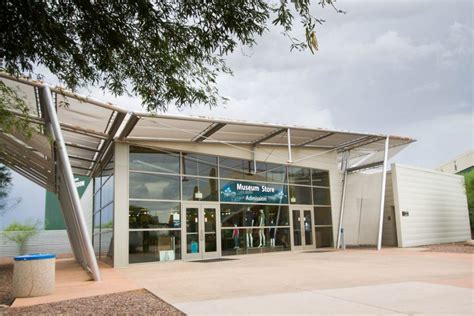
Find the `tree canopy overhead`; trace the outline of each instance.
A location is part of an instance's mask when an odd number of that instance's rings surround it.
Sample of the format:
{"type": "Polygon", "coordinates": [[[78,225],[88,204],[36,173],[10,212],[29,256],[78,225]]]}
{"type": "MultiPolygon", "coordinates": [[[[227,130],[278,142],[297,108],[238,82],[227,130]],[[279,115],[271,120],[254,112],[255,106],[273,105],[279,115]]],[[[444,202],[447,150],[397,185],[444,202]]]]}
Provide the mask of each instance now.
{"type": "MultiPolygon", "coordinates": [[[[314,31],[316,24],[324,22],[310,14],[310,0],[284,0],[272,2],[264,0],[234,0],[230,1],[208,0],[167,0],[83,1],[79,0],[61,1],[6,0],[2,2],[1,19],[0,57],[4,60],[4,69],[13,74],[32,73],[36,65],[44,65],[69,88],[74,89],[82,86],[99,84],[116,95],[129,94],[140,96],[148,110],[166,110],[169,103],[179,107],[201,103],[213,106],[220,100],[215,80],[218,73],[230,73],[224,58],[239,45],[248,46],[255,44],[255,38],[264,33],[270,23],[281,26],[283,33],[291,39],[290,44],[291,48],[318,50],[314,31]],[[291,33],[296,16],[306,30],[299,41],[291,33]]],[[[334,6],[334,0],[320,0],[319,6],[334,6]]]]}

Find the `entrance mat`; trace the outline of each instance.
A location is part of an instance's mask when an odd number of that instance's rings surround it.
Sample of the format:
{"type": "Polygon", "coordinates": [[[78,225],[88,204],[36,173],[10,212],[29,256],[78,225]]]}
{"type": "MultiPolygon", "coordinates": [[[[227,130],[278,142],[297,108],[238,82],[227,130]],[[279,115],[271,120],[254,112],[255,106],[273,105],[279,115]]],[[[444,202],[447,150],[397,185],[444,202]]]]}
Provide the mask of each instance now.
{"type": "Polygon", "coordinates": [[[217,258],[213,259],[209,259],[199,260],[191,261],[189,262],[202,263],[210,263],[214,262],[229,261],[237,260],[239,259],[225,258],[217,258]]]}

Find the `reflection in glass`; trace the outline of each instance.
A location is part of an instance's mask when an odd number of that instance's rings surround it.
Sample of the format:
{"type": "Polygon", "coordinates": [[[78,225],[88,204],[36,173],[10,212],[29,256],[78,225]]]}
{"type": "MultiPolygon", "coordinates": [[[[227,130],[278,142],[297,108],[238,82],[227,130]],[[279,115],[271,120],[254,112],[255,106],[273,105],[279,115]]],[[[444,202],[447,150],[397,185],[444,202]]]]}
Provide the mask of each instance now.
{"type": "Polygon", "coordinates": [[[191,175],[207,177],[217,177],[217,156],[200,155],[196,154],[182,153],[183,161],[183,168],[182,175],[191,175]]]}
{"type": "Polygon", "coordinates": [[[332,225],[331,207],[314,207],[314,215],[315,225],[332,225]]]}
{"type": "Polygon", "coordinates": [[[93,234],[93,244],[94,252],[98,260],[100,260],[100,233],[95,233],[97,234],[93,234]]]}
{"type": "Polygon", "coordinates": [[[238,227],[243,227],[258,226],[257,222],[260,209],[264,210],[265,226],[289,226],[289,215],[288,206],[276,205],[259,205],[237,204],[221,204],[221,223],[222,227],[234,227],[235,224],[238,227]]]}
{"type": "Polygon", "coordinates": [[[315,186],[322,186],[329,187],[329,173],[330,172],[316,169],[313,169],[312,172],[312,185],[315,186]]]}
{"type": "Polygon", "coordinates": [[[113,201],[113,193],[114,177],[112,176],[110,177],[109,177],[103,185],[101,191],[101,205],[103,206],[113,201]]]}
{"type": "Polygon", "coordinates": [[[217,178],[201,178],[187,177],[183,177],[182,182],[183,200],[216,201],[218,200],[217,178]]]}
{"type": "Polygon", "coordinates": [[[312,237],[312,229],[313,229],[311,217],[311,211],[307,210],[304,210],[304,231],[305,241],[305,245],[311,245],[313,244],[312,237]]]}
{"type": "Polygon", "coordinates": [[[293,204],[312,204],[311,187],[301,186],[290,186],[289,189],[290,199],[290,203],[293,204]]]}
{"type": "Polygon", "coordinates": [[[105,262],[110,265],[114,264],[113,263],[113,231],[111,230],[103,230],[102,229],[100,245],[101,243],[100,256],[100,260],[105,262]]]}
{"type": "Polygon", "coordinates": [[[129,161],[129,166],[130,170],[145,171],[165,173],[179,174],[179,154],[153,150],[151,149],[130,146],[130,150],[129,161]]]}
{"type": "Polygon", "coordinates": [[[313,194],[314,204],[317,205],[330,205],[330,192],[329,188],[313,188],[313,194]]]}
{"type": "Polygon", "coordinates": [[[181,259],[181,247],[180,230],[169,230],[167,231],[129,231],[129,263],[149,262],[156,261],[169,261],[181,259]]]}
{"type": "Polygon", "coordinates": [[[216,209],[214,208],[204,208],[204,220],[205,232],[216,232],[216,209]]]}
{"type": "Polygon", "coordinates": [[[160,175],[131,172],[130,174],[129,193],[131,199],[151,199],[174,200],[180,200],[180,193],[179,176],[160,175]]]}
{"type": "Polygon", "coordinates": [[[260,229],[258,228],[253,229],[237,228],[221,229],[221,248],[223,256],[249,254],[281,251],[287,251],[291,249],[290,242],[290,228],[284,228],[274,227],[272,228],[264,228],[263,231],[265,237],[268,241],[265,246],[259,247],[248,247],[246,243],[246,234],[250,233],[253,239],[258,241],[260,229]]]}
{"type": "Polygon", "coordinates": [[[255,166],[254,165],[253,161],[221,157],[219,158],[220,172],[220,177],[222,178],[251,180],[255,181],[283,183],[286,179],[286,166],[276,164],[261,162],[256,162],[255,166]]]}
{"type": "Polygon", "coordinates": [[[301,231],[301,224],[300,211],[298,210],[292,210],[293,228],[293,240],[294,246],[300,246],[303,244],[302,243],[301,236],[302,238],[301,231]]]}
{"type": "Polygon", "coordinates": [[[177,228],[181,227],[180,203],[176,202],[141,201],[135,200],[130,200],[129,205],[129,228],[135,229],[138,228],[177,228]]]}
{"type": "Polygon", "coordinates": [[[186,237],[187,253],[199,253],[199,212],[198,208],[185,208],[186,224],[186,237]]]}
{"type": "Polygon", "coordinates": [[[333,232],[332,227],[317,227],[315,228],[316,232],[316,246],[317,248],[326,247],[333,247],[333,232]]]}
{"type": "Polygon", "coordinates": [[[104,231],[104,229],[113,229],[113,204],[109,204],[100,211],[101,215],[101,219],[100,226],[102,231],[104,231]]]}
{"type": "Polygon", "coordinates": [[[302,167],[290,166],[288,168],[288,175],[289,183],[293,184],[306,185],[311,185],[311,169],[302,167]]]}

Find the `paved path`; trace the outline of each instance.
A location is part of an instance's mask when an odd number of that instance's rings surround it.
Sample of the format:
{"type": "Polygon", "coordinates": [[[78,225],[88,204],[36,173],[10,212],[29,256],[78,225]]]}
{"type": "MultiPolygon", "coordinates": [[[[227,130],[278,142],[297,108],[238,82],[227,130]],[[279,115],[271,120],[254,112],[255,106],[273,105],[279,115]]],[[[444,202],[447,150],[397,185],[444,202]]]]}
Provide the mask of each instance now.
{"type": "Polygon", "coordinates": [[[315,253],[296,252],[232,257],[239,260],[207,263],[193,262],[172,262],[168,263],[135,265],[120,270],[133,280],[190,315],[199,314],[315,314],[340,313],[363,314],[432,313],[470,315],[474,314],[473,297],[473,255],[423,252],[419,249],[384,249],[379,253],[372,250],[352,250],[335,252],[315,253]]]}

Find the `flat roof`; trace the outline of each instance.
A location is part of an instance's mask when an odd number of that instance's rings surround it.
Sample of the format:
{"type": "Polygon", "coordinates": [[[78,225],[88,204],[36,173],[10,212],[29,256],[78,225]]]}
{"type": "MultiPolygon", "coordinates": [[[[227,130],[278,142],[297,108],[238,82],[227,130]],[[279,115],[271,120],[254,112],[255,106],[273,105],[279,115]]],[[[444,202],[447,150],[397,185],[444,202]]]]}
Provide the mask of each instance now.
{"type": "MultiPolygon", "coordinates": [[[[79,175],[94,176],[111,153],[112,144],[115,139],[129,142],[144,141],[196,143],[209,144],[219,143],[234,146],[286,146],[342,152],[350,151],[352,161],[356,164],[363,160],[365,164],[379,161],[384,149],[385,139],[389,137],[389,156],[393,156],[407,145],[415,141],[413,138],[399,136],[290,125],[215,118],[200,116],[175,115],[133,111],[129,109],[72,92],[61,87],[49,86],[52,93],[71,164],[74,173],[79,175]]],[[[18,133],[10,133],[0,132],[0,143],[5,150],[0,151],[1,161],[7,165],[16,164],[23,169],[29,164],[15,153],[19,147],[38,156],[48,162],[43,165],[44,169],[49,169],[49,173],[53,172],[51,148],[45,133],[40,133],[31,139],[25,139],[18,133]],[[16,157],[14,161],[10,161],[12,156],[16,157]],[[12,147],[11,142],[17,143],[12,147]]],[[[38,88],[47,84],[41,81],[15,77],[3,72],[0,77],[5,84],[17,91],[18,95],[24,98],[30,110],[28,119],[39,127],[44,126],[45,120],[38,96],[38,88]]]]}

